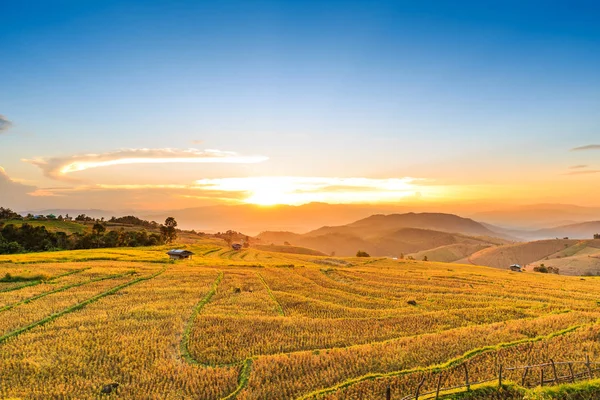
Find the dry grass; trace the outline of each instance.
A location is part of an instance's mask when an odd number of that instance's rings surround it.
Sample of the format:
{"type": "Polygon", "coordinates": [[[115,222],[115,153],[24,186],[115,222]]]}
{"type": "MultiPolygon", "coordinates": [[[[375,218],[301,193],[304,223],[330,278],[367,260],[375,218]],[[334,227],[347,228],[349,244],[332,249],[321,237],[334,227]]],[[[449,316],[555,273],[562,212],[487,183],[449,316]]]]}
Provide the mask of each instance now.
{"type": "Polygon", "coordinates": [[[268,252],[252,249],[234,252],[214,240],[182,245],[197,254],[192,260],[170,263],[164,253],[168,247],[80,251],[0,256],[0,274],[42,274],[51,278],[27,287],[0,292],[0,335],[9,336],[0,343],[0,397],[96,399],[102,386],[116,381],[119,398],[188,399],[218,399],[379,398],[390,384],[397,395],[410,393],[425,374],[432,378],[442,369],[449,385],[461,378],[457,368],[468,360],[474,379],[494,374],[499,356],[513,364],[554,357],[558,359],[581,358],[584,352],[600,360],[600,347],[595,340],[599,332],[595,321],[600,316],[598,279],[511,272],[490,268],[450,264],[382,259],[338,258],[268,252]]]}

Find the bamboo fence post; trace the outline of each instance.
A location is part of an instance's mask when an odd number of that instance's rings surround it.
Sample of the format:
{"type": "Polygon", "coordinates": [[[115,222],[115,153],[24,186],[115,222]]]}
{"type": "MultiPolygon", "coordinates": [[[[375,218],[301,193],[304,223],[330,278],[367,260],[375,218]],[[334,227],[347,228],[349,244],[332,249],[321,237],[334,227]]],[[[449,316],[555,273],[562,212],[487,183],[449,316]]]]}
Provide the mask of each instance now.
{"type": "Polygon", "coordinates": [[[391,400],[391,389],[389,385],[388,385],[386,389],[386,400],[391,400]]]}
{"type": "Polygon", "coordinates": [[[438,376],[438,380],[437,384],[435,400],[438,400],[439,398],[439,393],[441,388],[442,378],[442,372],[440,372],[438,376]]]}
{"type": "Polygon", "coordinates": [[[554,378],[554,383],[558,384],[558,377],[556,367],[554,362],[551,358],[550,361],[552,367],[554,378]]]}
{"type": "Polygon", "coordinates": [[[591,369],[589,355],[586,355],[586,365],[589,375],[590,379],[593,379],[594,376],[592,371],[591,369]]]}
{"type": "Polygon", "coordinates": [[[571,382],[574,383],[575,383],[575,378],[572,364],[570,361],[568,364],[571,376],[571,382]]]}
{"type": "Polygon", "coordinates": [[[527,368],[526,366],[523,374],[522,377],[522,386],[525,387],[526,376],[527,376],[529,369],[528,365],[527,368]]]}
{"type": "Polygon", "coordinates": [[[503,366],[501,363],[499,367],[498,385],[500,387],[502,387],[502,380],[503,366]]]}
{"type": "Polygon", "coordinates": [[[463,365],[465,372],[465,385],[467,389],[468,392],[470,389],[469,377],[467,364],[465,362],[463,365]]]}
{"type": "Polygon", "coordinates": [[[415,400],[418,400],[420,390],[425,381],[426,377],[424,375],[423,378],[419,384],[416,390],[415,396],[415,400]]]}

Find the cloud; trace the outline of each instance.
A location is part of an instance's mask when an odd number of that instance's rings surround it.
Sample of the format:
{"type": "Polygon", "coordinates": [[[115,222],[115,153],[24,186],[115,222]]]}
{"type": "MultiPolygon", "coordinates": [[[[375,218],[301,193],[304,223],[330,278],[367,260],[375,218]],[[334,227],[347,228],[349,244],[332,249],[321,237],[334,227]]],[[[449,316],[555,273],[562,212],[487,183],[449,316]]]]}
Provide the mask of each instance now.
{"type": "Polygon", "coordinates": [[[571,149],[571,151],[575,151],[594,150],[600,150],[600,144],[591,144],[589,145],[582,146],[576,147],[571,149]]]}
{"type": "Polygon", "coordinates": [[[573,171],[565,173],[565,175],[583,175],[600,173],[600,170],[580,170],[578,171],[573,171]]]}
{"type": "Polygon", "coordinates": [[[0,133],[9,129],[12,125],[12,123],[2,115],[0,115],[0,133]]]}
{"type": "MultiPolygon", "coordinates": [[[[264,205],[281,204],[290,204],[297,205],[315,202],[342,203],[370,203],[393,202],[416,196],[416,183],[417,179],[408,177],[384,179],[366,178],[310,177],[254,177],[203,179],[196,181],[197,187],[207,191],[215,190],[222,192],[230,191],[238,193],[247,193],[247,197],[243,201],[247,203],[264,205]]],[[[419,186],[419,191],[428,190],[432,193],[442,190],[429,187],[419,186]]]]}
{"type": "Polygon", "coordinates": [[[96,168],[117,165],[163,163],[240,163],[245,164],[262,162],[269,158],[262,156],[243,156],[233,152],[209,149],[205,150],[189,149],[166,149],[123,149],[108,153],[76,155],[68,157],[42,158],[23,160],[41,168],[45,176],[59,180],[73,180],[66,176],[71,173],[96,168]]]}
{"type": "Polygon", "coordinates": [[[10,178],[4,169],[0,166],[0,206],[9,207],[22,207],[30,202],[29,193],[34,192],[37,188],[33,186],[26,185],[10,178]]]}
{"type": "Polygon", "coordinates": [[[261,177],[239,177],[202,179],[190,184],[105,184],[85,185],[68,188],[48,188],[36,191],[38,196],[63,195],[80,197],[82,196],[95,198],[101,194],[117,196],[124,198],[137,198],[156,199],[157,193],[170,198],[170,203],[174,198],[203,200],[264,205],[282,204],[299,205],[314,202],[343,203],[391,203],[410,198],[413,199],[422,196],[432,200],[446,189],[439,186],[416,186],[421,180],[413,178],[363,178],[263,176],[261,177]]]}
{"type": "Polygon", "coordinates": [[[587,165],[573,165],[575,166],[570,166],[569,169],[581,169],[586,168],[589,166],[587,165]]]}

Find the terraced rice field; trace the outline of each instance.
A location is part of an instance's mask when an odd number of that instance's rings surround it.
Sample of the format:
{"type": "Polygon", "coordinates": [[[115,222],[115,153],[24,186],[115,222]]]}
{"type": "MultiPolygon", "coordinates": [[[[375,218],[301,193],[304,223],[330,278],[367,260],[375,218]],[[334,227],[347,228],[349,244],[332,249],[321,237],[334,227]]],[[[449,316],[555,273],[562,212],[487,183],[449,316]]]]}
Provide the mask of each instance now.
{"type": "MultiPolygon", "coordinates": [[[[251,249],[232,251],[213,241],[187,247],[197,255],[190,261],[167,262],[164,247],[133,249],[61,252],[0,257],[0,276],[42,276],[37,280],[3,283],[0,287],[0,398],[49,399],[97,399],[104,384],[119,383],[118,389],[104,398],[188,399],[383,399],[388,385],[397,399],[410,394],[421,381],[423,392],[432,391],[440,380],[445,388],[464,382],[464,365],[468,365],[472,383],[496,377],[500,365],[523,365],[555,360],[600,360],[600,304],[600,278],[517,273],[484,267],[425,262],[326,257],[273,253],[251,249]]],[[[521,377],[507,373],[505,380],[519,382],[521,377]]]]}

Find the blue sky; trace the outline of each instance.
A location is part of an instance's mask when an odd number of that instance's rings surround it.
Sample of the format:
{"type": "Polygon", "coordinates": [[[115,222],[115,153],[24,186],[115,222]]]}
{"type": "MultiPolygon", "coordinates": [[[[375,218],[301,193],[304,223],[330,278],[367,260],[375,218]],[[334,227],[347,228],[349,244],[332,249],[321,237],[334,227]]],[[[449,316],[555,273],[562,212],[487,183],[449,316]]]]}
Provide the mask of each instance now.
{"type": "MultiPolygon", "coordinates": [[[[269,157],[268,161],[249,164],[208,163],[107,166],[72,174],[87,184],[187,184],[195,180],[270,175],[382,179],[412,177],[449,185],[557,184],[564,180],[578,188],[595,182],[597,150],[570,152],[571,148],[600,142],[600,7],[593,2],[513,1],[466,2],[290,1],[269,2],[215,1],[15,1],[3,3],[0,30],[0,114],[13,125],[0,133],[0,164],[12,180],[40,188],[64,185],[24,159],[76,158],[89,153],[112,154],[120,149],[213,149],[269,157]],[[589,174],[565,175],[573,165],[588,165],[589,174]]],[[[67,201],[62,195],[44,201],[67,201]]]]}

